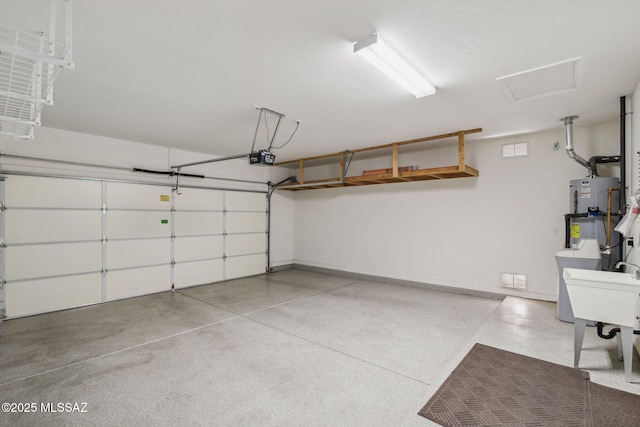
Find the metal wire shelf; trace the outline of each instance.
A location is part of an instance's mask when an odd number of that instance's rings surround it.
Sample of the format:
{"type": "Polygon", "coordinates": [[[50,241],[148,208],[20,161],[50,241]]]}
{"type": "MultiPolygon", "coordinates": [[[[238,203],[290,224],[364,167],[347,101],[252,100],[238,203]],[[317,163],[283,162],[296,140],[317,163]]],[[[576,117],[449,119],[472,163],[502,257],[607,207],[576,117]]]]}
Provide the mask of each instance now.
{"type": "Polygon", "coordinates": [[[0,25],[0,135],[24,139],[34,139],[34,126],[41,126],[41,113],[44,105],[53,105],[53,87],[61,69],[74,69],[71,54],[71,0],[65,0],[65,43],[55,42],[55,0],[51,0],[50,33],[25,31],[5,25],[0,25]]]}

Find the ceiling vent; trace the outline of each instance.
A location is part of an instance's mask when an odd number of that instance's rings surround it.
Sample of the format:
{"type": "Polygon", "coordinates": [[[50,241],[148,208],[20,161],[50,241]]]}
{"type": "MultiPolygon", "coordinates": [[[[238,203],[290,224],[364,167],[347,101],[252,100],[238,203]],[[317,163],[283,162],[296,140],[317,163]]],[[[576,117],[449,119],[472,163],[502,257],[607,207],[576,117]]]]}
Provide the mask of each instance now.
{"type": "Polygon", "coordinates": [[[579,57],[568,60],[532,69],[509,75],[497,78],[497,81],[504,90],[508,98],[513,101],[520,101],[537,97],[577,90],[580,85],[580,63],[583,58],[579,57]]]}

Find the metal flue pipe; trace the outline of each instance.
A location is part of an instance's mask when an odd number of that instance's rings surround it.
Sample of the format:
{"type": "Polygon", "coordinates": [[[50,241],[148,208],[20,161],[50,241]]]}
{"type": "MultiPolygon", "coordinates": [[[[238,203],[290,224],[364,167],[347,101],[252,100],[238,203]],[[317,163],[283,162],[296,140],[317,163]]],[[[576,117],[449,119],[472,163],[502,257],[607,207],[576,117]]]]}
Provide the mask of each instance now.
{"type": "Polygon", "coordinates": [[[573,146],[573,130],[572,128],[573,120],[577,119],[580,116],[568,116],[560,119],[560,121],[563,121],[565,126],[566,132],[566,146],[565,148],[569,157],[574,160],[581,165],[589,170],[589,176],[592,177],[594,176],[594,172],[589,162],[575,153],[573,146]]]}
{"type": "Polygon", "coordinates": [[[624,216],[626,208],[626,96],[622,96],[620,99],[620,167],[620,211],[624,216]]]}

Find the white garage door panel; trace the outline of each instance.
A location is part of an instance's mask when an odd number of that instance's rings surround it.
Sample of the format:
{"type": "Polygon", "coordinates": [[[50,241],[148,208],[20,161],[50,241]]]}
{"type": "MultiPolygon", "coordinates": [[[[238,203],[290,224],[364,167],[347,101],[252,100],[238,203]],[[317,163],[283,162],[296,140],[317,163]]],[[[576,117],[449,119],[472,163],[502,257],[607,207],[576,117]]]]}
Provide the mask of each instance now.
{"type": "Polygon", "coordinates": [[[101,273],[84,275],[60,278],[38,280],[15,283],[8,283],[6,289],[7,313],[8,317],[28,315],[40,313],[100,302],[101,298],[101,273]]]}
{"type": "Polygon", "coordinates": [[[266,211],[266,198],[265,194],[258,193],[238,192],[226,192],[226,206],[227,210],[242,211],[266,211]]]}
{"type": "Polygon", "coordinates": [[[163,209],[170,210],[170,201],[171,191],[169,187],[109,182],[107,185],[107,209],[163,209]]]}
{"type": "Polygon", "coordinates": [[[171,236],[170,216],[170,212],[126,211],[109,211],[107,214],[107,238],[136,238],[171,236]],[[163,219],[168,222],[163,224],[163,219]]]}
{"type": "Polygon", "coordinates": [[[170,264],[171,260],[171,238],[165,239],[137,240],[112,241],[108,241],[107,248],[107,270],[111,269],[160,264],[170,264]]]}
{"type": "Polygon", "coordinates": [[[191,188],[183,188],[180,190],[181,194],[175,196],[175,206],[177,210],[223,210],[223,191],[193,189],[191,188]]]}
{"type": "Polygon", "coordinates": [[[264,254],[260,255],[256,255],[228,258],[226,259],[226,279],[230,279],[265,273],[266,267],[266,259],[264,254]]]}
{"type": "Polygon", "coordinates": [[[264,234],[248,234],[246,235],[228,235],[227,240],[226,255],[231,256],[257,253],[259,252],[264,253],[266,250],[266,238],[264,234]]]}
{"type": "Polygon", "coordinates": [[[171,290],[171,285],[170,281],[171,273],[170,266],[157,266],[144,268],[116,271],[111,271],[107,273],[107,281],[108,285],[106,299],[113,300],[171,290]]]}
{"type": "Polygon", "coordinates": [[[205,261],[184,263],[182,264],[179,263],[175,265],[175,287],[179,288],[216,282],[223,280],[223,261],[221,260],[211,260],[205,261]]]}
{"type": "Polygon", "coordinates": [[[177,236],[210,234],[223,234],[223,212],[175,212],[175,232],[177,236]]]}
{"type": "Polygon", "coordinates": [[[97,271],[101,271],[101,242],[91,242],[89,243],[73,243],[6,247],[6,273],[8,281],[15,280],[97,271]]]}
{"type": "Polygon", "coordinates": [[[6,240],[8,244],[23,243],[32,243],[55,242],[82,240],[100,240],[102,215],[100,211],[60,211],[38,210],[21,210],[17,211],[7,210],[6,215],[6,224],[11,225],[6,230],[6,240]]]}
{"type": "Polygon", "coordinates": [[[228,233],[253,232],[266,232],[266,218],[265,213],[240,213],[235,212],[231,213],[227,213],[226,224],[226,229],[228,233]]]}
{"type": "Polygon", "coordinates": [[[41,207],[64,208],[101,208],[102,200],[102,183],[97,181],[66,179],[59,179],[24,176],[9,176],[6,181],[6,189],[5,200],[7,207],[41,207]]]}
{"type": "Polygon", "coordinates": [[[6,304],[8,317],[22,316],[171,290],[172,282],[180,288],[265,273],[266,262],[266,199],[264,193],[196,188],[183,188],[180,195],[173,193],[169,186],[94,179],[78,179],[15,175],[9,174],[4,184],[4,201],[7,208],[4,212],[4,233],[0,238],[6,242],[4,254],[4,275],[7,279],[2,304],[6,304]]]}
{"type": "Polygon", "coordinates": [[[175,259],[177,262],[210,258],[218,258],[223,256],[223,236],[207,236],[205,237],[178,237],[175,241],[175,259]]]}

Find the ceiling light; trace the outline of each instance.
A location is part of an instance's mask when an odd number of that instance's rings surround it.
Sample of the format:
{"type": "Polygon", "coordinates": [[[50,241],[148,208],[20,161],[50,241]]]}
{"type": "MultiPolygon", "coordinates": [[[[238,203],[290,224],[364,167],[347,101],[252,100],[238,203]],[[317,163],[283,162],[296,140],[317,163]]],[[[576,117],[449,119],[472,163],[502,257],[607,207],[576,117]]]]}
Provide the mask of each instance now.
{"type": "Polygon", "coordinates": [[[359,54],[369,62],[397,83],[413,94],[418,98],[435,94],[436,90],[434,85],[430,82],[411,65],[397,53],[376,33],[366,39],[354,44],[354,52],[359,54]]]}

